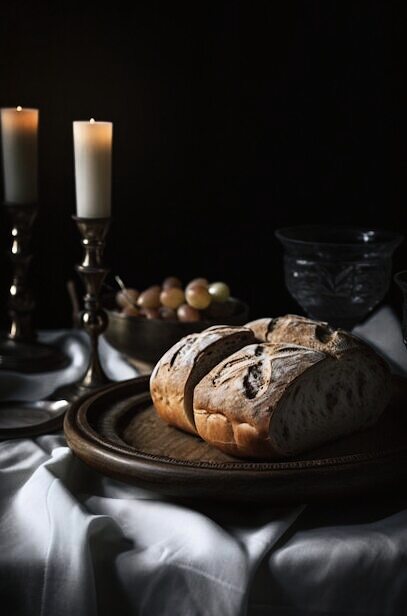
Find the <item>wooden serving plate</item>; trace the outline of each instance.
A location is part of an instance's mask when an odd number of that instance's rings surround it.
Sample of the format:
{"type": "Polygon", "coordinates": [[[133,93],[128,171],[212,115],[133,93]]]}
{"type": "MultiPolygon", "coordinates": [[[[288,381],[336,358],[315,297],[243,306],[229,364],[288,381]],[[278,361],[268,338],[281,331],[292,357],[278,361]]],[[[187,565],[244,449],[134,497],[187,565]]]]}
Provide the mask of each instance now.
{"type": "Polygon", "coordinates": [[[226,455],[198,438],[166,425],[156,414],[148,392],[149,375],[109,386],[71,407],[65,417],[64,428],[69,447],[87,464],[104,474],[171,497],[213,499],[227,501],[254,501],[278,504],[359,500],[390,498],[398,500],[404,498],[407,475],[407,388],[405,379],[394,377],[394,394],[391,402],[376,425],[370,429],[339,440],[294,459],[277,462],[242,460],[226,455]]]}

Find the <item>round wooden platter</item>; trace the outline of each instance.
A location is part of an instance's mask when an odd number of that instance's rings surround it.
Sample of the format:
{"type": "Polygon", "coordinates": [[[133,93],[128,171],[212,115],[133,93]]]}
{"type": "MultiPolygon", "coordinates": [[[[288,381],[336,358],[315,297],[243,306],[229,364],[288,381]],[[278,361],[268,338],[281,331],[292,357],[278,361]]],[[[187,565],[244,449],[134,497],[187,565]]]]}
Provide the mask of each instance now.
{"type": "Polygon", "coordinates": [[[384,497],[397,500],[404,499],[407,475],[407,388],[405,380],[395,377],[393,399],[376,425],[369,430],[351,435],[294,459],[275,461],[243,460],[226,455],[198,438],[166,425],[156,414],[148,393],[148,375],[109,386],[71,407],[65,417],[64,428],[69,447],[86,463],[103,474],[172,497],[213,499],[217,500],[282,504],[312,502],[376,500],[384,497]]]}

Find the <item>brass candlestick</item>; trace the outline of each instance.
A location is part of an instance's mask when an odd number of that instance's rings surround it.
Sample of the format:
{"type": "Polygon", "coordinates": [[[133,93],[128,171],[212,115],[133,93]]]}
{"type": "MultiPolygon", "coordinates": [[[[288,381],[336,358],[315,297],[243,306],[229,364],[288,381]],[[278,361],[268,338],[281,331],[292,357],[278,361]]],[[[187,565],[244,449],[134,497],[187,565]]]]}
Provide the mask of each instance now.
{"type": "Polygon", "coordinates": [[[81,314],[80,319],[81,325],[89,335],[91,344],[89,363],[84,375],[79,381],[59,388],[52,395],[52,399],[63,399],[72,402],[96,389],[100,388],[111,382],[104,372],[99,359],[98,345],[99,337],[105,330],[108,324],[108,315],[102,308],[99,296],[101,287],[109,270],[102,266],[102,257],[105,244],[105,240],[110,224],[110,218],[85,218],[73,216],[81,235],[81,241],[84,248],[83,262],[75,268],[84,282],[86,292],[84,296],[84,310],[81,314]]]}
{"type": "Polygon", "coordinates": [[[78,385],[82,389],[90,390],[99,388],[111,382],[104,372],[99,360],[98,344],[99,336],[106,330],[108,323],[108,317],[106,311],[101,307],[100,298],[100,289],[109,270],[102,266],[102,257],[105,244],[105,240],[110,224],[110,218],[84,218],[73,216],[81,235],[84,252],[84,257],[81,265],[75,267],[84,282],[86,292],[84,299],[85,310],[81,313],[81,324],[90,337],[91,347],[89,364],[84,376],[78,385]]]}
{"type": "Polygon", "coordinates": [[[94,390],[102,387],[111,382],[104,372],[99,359],[98,346],[99,335],[108,327],[108,314],[102,309],[99,297],[102,284],[108,272],[106,268],[102,267],[102,258],[105,241],[110,222],[110,218],[85,218],[73,217],[81,234],[84,251],[83,262],[75,268],[84,282],[86,292],[84,298],[84,310],[81,314],[81,324],[90,337],[91,345],[89,362],[85,373],[79,381],[57,388],[44,400],[34,402],[0,403],[0,411],[10,413],[15,408],[24,408],[31,412],[36,411],[46,411],[46,419],[40,416],[37,424],[26,426],[24,422],[21,426],[17,423],[11,428],[0,428],[0,438],[14,438],[29,435],[35,435],[61,428],[65,411],[70,404],[94,390]]]}
{"type": "Polygon", "coordinates": [[[67,357],[56,348],[36,342],[37,335],[33,326],[32,318],[35,302],[27,284],[27,277],[32,255],[30,251],[31,230],[38,211],[37,206],[30,204],[16,204],[6,203],[7,212],[11,221],[12,233],[12,243],[10,253],[10,257],[13,267],[12,283],[10,288],[9,303],[10,327],[6,338],[0,341],[0,368],[25,372],[38,372],[54,370],[63,367],[67,362],[67,357]]]}

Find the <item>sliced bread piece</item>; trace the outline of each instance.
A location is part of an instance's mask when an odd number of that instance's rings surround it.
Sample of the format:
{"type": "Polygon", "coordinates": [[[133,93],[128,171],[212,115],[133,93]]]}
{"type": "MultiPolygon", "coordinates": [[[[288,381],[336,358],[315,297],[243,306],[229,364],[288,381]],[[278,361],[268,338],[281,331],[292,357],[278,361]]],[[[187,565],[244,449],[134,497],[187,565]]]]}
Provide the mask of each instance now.
{"type": "Polygon", "coordinates": [[[255,340],[253,332],[249,328],[234,326],[213,326],[200,333],[190,335],[183,338],[164,354],[160,361],[156,364],[150,379],[150,390],[154,405],[159,415],[168,423],[192,433],[196,433],[192,402],[194,388],[205,375],[222,360],[248,344],[252,344],[255,340]]]}

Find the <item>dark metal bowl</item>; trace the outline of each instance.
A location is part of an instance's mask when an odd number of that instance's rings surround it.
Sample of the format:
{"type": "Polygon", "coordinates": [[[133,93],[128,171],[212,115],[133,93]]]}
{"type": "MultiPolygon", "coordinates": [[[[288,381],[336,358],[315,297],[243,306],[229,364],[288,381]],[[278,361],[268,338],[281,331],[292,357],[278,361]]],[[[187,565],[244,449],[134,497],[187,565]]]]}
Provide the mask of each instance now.
{"type": "Polygon", "coordinates": [[[191,322],[169,321],[136,317],[122,316],[117,310],[107,309],[109,317],[109,325],[104,335],[106,339],[116,350],[133,359],[155,364],[167,350],[183,337],[189,334],[201,331],[211,326],[220,324],[231,325],[242,325],[248,321],[249,309],[247,304],[239,300],[232,298],[235,308],[233,315],[221,321],[207,321],[191,322]]]}

